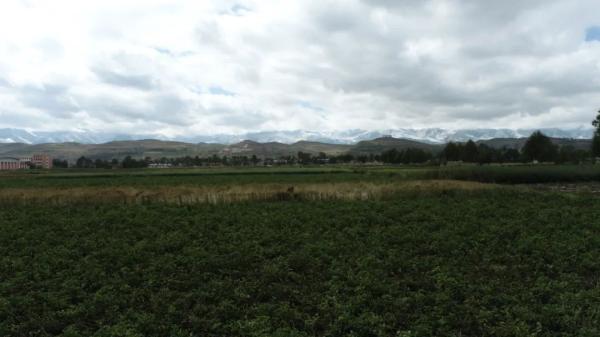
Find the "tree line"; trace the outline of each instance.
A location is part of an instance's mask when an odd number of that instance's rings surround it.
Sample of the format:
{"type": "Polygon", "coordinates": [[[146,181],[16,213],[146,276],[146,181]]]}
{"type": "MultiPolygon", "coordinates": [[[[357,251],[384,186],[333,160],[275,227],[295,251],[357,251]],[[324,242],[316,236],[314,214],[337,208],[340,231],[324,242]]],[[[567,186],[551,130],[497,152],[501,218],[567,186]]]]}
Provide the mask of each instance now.
{"type": "Polygon", "coordinates": [[[462,162],[483,164],[496,163],[519,163],[542,162],[551,162],[559,164],[569,163],[578,164],[589,161],[593,158],[591,150],[577,149],[571,145],[560,146],[551,142],[553,140],[539,131],[535,131],[527,140],[522,149],[504,147],[499,149],[491,147],[482,143],[478,144],[470,140],[463,144],[449,142],[440,155],[440,159],[442,163],[453,162],[462,162]]]}
{"type": "Polygon", "coordinates": [[[448,143],[442,152],[440,158],[442,162],[458,161],[485,164],[490,163],[533,162],[553,162],[559,164],[570,163],[579,164],[585,162],[595,162],[600,156],[600,112],[599,110],[596,119],[591,123],[594,127],[594,133],[591,148],[587,149],[577,149],[571,145],[560,146],[552,142],[552,139],[545,135],[540,131],[536,131],[529,137],[521,150],[510,148],[495,149],[484,144],[477,144],[471,140],[464,144],[448,143]]]}

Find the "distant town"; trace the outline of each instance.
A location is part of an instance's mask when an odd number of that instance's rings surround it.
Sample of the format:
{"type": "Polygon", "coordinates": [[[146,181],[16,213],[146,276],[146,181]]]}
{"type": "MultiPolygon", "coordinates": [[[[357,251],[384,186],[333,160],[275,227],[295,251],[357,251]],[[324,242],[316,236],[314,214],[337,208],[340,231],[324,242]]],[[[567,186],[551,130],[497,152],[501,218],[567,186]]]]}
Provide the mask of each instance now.
{"type": "Polygon", "coordinates": [[[7,157],[9,158],[0,158],[0,170],[14,170],[35,168],[44,169],[49,169],[53,168],[53,160],[50,156],[43,154],[36,154],[30,157],[18,158],[7,157]]]}

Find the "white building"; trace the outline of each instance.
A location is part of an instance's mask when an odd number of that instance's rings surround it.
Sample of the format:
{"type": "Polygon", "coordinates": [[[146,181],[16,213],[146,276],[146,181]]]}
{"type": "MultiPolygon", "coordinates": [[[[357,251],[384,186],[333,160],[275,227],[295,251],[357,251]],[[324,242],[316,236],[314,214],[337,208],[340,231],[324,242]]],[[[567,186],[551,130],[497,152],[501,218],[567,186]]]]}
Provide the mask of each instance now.
{"type": "Polygon", "coordinates": [[[0,158],[0,170],[13,170],[24,169],[29,168],[30,160],[25,159],[13,158],[9,157],[7,158],[0,158]]]}

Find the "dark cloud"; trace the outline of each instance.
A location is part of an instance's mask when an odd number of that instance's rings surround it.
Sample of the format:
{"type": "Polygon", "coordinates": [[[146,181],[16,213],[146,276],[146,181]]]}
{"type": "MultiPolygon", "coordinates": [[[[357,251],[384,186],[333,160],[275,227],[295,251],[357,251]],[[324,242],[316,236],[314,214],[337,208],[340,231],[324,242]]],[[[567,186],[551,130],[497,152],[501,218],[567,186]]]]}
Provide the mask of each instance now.
{"type": "Polygon", "coordinates": [[[311,15],[323,34],[329,33],[353,31],[360,26],[361,22],[358,16],[357,7],[345,5],[341,2],[337,4],[339,5],[332,8],[325,9],[320,7],[314,9],[314,11],[311,15]]]}
{"type": "Polygon", "coordinates": [[[134,88],[142,90],[151,90],[157,87],[158,85],[157,81],[149,75],[144,75],[122,74],[115,71],[105,69],[97,68],[91,69],[97,77],[105,83],[117,86],[134,88]]]}

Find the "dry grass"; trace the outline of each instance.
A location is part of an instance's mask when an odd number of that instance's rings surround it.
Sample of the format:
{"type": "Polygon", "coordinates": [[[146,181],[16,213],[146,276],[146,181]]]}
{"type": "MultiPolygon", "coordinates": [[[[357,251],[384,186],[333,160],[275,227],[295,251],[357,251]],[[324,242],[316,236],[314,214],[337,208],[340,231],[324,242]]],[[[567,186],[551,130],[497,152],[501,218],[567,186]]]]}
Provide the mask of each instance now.
{"type": "Polygon", "coordinates": [[[255,184],[197,187],[163,187],[151,188],[117,187],[106,188],[98,187],[85,187],[61,189],[51,188],[27,189],[10,188],[0,190],[0,202],[7,203],[15,202],[20,203],[48,203],[57,205],[75,202],[85,202],[100,203],[104,202],[135,203],[146,203],[159,202],[181,204],[209,203],[213,204],[249,201],[284,200],[365,200],[389,197],[399,192],[436,192],[452,190],[470,191],[495,188],[495,185],[464,181],[444,180],[436,181],[411,181],[389,184],[361,183],[333,183],[285,185],[281,184],[255,184]]]}

